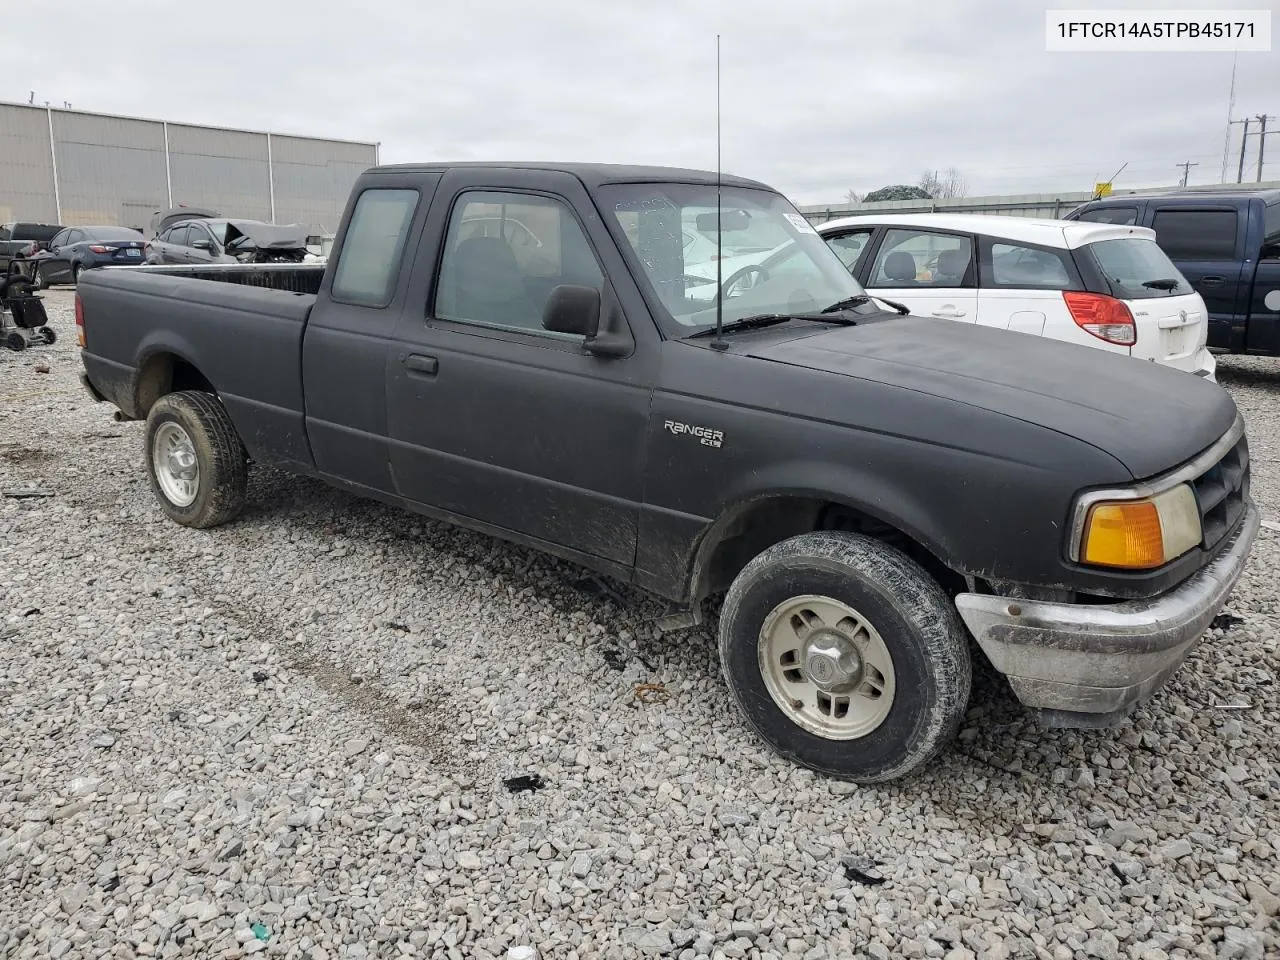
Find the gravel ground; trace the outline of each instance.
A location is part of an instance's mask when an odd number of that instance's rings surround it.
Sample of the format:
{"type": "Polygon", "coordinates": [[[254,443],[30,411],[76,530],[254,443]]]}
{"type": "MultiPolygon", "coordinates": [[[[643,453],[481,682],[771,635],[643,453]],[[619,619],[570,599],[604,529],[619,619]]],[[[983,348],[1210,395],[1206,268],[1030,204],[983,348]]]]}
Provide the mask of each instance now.
{"type": "MultiPolygon", "coordinates": [[[[707,630],[660,635],[649,624],[657,603],[616,584],[601,588],[572,566],[266,470],[252,475],[250,508],[234,525],[202,533],[162,520],[143,473],[140,423],[119,424],[80,391],[69,291],[46,295],[61,341],[20,354],[0,350],[0,488],[40,486],[52,497],[0,501],[0,957],[523,957],[638,957],[1257,958],[1280,955],[1280,710],[1276,695],[1280,527],[1264,529],[1223,622],[1156,699],[1122,729],[1094,733],[1040,730],[991,678],[980,681],[958,745],[919,777],[874,789],[833,782],[779,761],[748,733],[730,704],[707,630]],[[667,697],[636,702],[638,683],[662,683],[667,697]],[[540,777],[541,789],[511,792],[505,778],[540,777]]],[[[1222,359],[1219,371],[1249,418],[1256,494],[1266,517],[1280,520],[1280,360],[1222,359]]]]}

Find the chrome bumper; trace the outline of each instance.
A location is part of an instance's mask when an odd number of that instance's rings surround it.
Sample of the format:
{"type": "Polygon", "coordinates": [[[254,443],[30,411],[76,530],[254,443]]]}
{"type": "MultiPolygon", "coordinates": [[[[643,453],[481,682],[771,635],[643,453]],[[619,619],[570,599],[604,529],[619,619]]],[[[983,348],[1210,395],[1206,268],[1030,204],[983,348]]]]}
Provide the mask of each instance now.
{"type": "Polygon", "coordinates": [[[954,601],[963,620],[996,669],[1006,675],[1017,697],[1027,706],[1044,711],[1046,721],[1059,726],[1107,726],[1117,721],[1156,691],[1178,667],[1222,607],[1242,571],[1260,525],[1258,510],[1251,501],[1237,530],[1214,561],[1168,593],[1152,599],[1097,605],[1046,602],[968,593],[960,594],[954,601]]]}

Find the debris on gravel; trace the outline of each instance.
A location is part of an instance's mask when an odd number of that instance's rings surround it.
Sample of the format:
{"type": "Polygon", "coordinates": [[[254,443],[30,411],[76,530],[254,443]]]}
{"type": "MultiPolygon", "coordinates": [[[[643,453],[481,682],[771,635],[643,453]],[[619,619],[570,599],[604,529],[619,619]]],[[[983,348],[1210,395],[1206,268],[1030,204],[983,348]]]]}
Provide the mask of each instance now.
{"type": "MultiPolygon", "coordinates": [[[[1267,527],[1226,610],[1166,688],[1119,729],[1092,732],[1039,729],[995,677],[978,678],[960,741],[926,772],[876,789],[826,780],[770,754],[740,721],[720,677],[711,627],[660,633],[662,603],[556,560],[266,469],[253,471],[246,513],[222,529],[190,531],[162,517],[142,467],[142,424],[115,422],[79,388],[70,291],[45,295],[59,341],[35,348],[49,375],[0,353],[0,798],[0,957],[513,958],[1023,958],[1258,958],[1280,955],[1280,700],[1275,683],[1280,662],[1280,537],[1267,527]]],[[[1266,517],[1280,522],[1280,361],[1222,357],[1218,374],[1248,417],[1256,496],[1266,517]]]]}

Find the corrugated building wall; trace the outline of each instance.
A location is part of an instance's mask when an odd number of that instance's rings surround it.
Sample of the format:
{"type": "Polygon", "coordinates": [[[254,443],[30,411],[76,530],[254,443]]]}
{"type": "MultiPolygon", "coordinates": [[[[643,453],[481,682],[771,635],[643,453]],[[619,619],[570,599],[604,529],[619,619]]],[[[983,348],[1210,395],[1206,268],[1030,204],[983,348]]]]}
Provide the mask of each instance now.
{"type": "Polygon", "coordinates": [[[0,106],[0,223],[19,219],[42,222],[52,222],[56,215],[52,158],[50,144],[49,114],[45,110],[19,109],[0,106]]]}
{"type": "Polygon", "coordinates": [[[113,224],[146,228],[154,211],[173,205],[212,207],[227,216],[306,225],[315,233],[335,230],[356,176],[379,161],[376,144],[262,133],[140,119],[0,102],[0,222],[19,220],[76,224],[113,224]]]}

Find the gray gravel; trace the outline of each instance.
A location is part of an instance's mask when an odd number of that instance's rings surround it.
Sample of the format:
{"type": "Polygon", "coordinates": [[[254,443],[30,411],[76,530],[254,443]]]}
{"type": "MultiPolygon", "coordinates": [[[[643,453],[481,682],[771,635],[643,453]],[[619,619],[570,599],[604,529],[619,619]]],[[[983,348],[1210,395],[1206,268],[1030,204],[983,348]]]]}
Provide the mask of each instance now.
{"type": "MultiPolygon", "coordinates": [[[[118,424],[80,392],[69,291],[47,294],[61,342],[20,354],[0,350],[0,488],[39,486],[55,495],[0,503],[0,957],[533,957],[684,958],[1260,958],[1280,955],[1280,814],[1277,569],[1280,525],[1264,529],[1228,611],[1240,619],[1212,632],[1169,686],[1125,728],[1097,733],[1039,730],[992,678],[980,679],[959,744],[920,777],[876,789],[831,782],[779,761],[749,734],[730,704],[706,630],[657,635],[654,601],[616,585],[593,593],[575,567],[269,471],[252,475],[250,509],[232,526],[201,533],[162,520],[142,471],[141,424],[118,424]],[[665,683],[666,701],[637,703],[632,691],[638,683],[665,683]],[[543,789],[509,793],[503,778],[540,775],[543,789]]],[[[1222,359],[1218,370],[1249,418],[1256,495],[1267,518],[1280,522],[1280,360],[1222,359]]]]}

